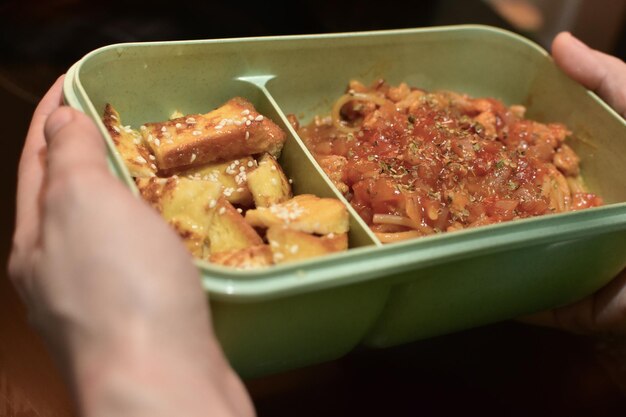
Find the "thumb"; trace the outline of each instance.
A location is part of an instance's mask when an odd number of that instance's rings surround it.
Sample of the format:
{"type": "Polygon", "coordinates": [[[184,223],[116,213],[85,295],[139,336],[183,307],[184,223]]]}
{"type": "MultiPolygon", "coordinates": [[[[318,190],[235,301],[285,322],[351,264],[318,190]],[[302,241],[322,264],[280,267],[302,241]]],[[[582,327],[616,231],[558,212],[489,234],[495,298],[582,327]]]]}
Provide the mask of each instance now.
{"type": "Polygon", "coordinates": [[[64,171],[71,170],[81,166],[96,169],[107,170],[106,157],[106,151],[103,139],[94,122],[86,115],[74,109],[67,107],[61,107],[50,114],[45,124],[44,131],[48,149],[47,155],[48,171],[49,178],[54,178],[64,171]]]}
{"type": "Polygon", "coordinates": [[[626,63],[619,59],[590,48],[568,32],[563,32],[556,36],[552,44],[552,52],[555,62],[567,75],[587,88],[595,92],[619,113],[626,118],[626,63]]]}

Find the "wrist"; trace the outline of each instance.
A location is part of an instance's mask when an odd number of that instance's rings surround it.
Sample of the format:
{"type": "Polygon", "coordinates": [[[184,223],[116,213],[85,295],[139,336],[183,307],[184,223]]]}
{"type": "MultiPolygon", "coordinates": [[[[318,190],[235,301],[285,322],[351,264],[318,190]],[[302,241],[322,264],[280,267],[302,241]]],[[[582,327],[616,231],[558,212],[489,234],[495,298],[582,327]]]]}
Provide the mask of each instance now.
{"type": "Polygon", "coordinates": [[[139,328],[124,340],[99,341],[74,350],[71,360],[71,378],[80,415],[95,417],[106,415],[127,416],[169,416],[174,415],[199,416],[214,415],[219,416],[254,415],[249,400],[240,382],[228,365],[214,339],[207,337],[197,341],[195,349],[183,348],[172,348],[172,344],[156,344],[143,335],[139,328]]]}

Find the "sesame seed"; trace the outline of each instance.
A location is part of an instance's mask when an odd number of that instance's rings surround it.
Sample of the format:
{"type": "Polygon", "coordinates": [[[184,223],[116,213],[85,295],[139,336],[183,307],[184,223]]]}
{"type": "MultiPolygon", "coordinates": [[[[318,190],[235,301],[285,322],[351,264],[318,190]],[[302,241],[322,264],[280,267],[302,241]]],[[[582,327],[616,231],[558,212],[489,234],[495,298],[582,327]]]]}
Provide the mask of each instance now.
{"type": "Polygon", "coordinates": [[[234,163],[235,165],[239,165],[240,163],[240,161],[239,160],[235,160],[234,163]]]}
{"type": "Polygon", "coordinates": [[[120,133],[120,128],[118,126],[114,126],[112,127],[115,132],[120,133]]]}
{"type": "Polygon", "coordinates": [[[299,246],[297,245],[292,245],[290,249],[290,252],[293,254],[297,253],[299,249],[299,246]]]}
{"type": "Polygon", "coordinates": [[[253,167],[254,165],[253,161],[249,161],[247,164],[248,167],[253,167]]]}
{"type": "Polygon", "coordinates": [[[226,210],[225,207],[220,207],[219,211],[218,212],[220,215],[224,214],[226,210]]]}
{"type": "Polygon", "coordinates": [[[148,162],[141,156],[136,156],[138,157],[134,158],[135,161],[141,164],[144,164],[148,162]]]}
{"type": "Polygon", "coordinates": [[[126,126],[125,125],[124,130],[127,133],[131,133],[133,132],[131,127],[130,126],[126,126]]]}
{"type": "Polygon", "coordinates": [[[118,117],[116,115],[112,114],[110,115],[111,119],[116,120],[118,120],[118,117]]]}
{"type": "Polygon", "coordinates": [[[162,132],[167,132],[167,128],[164,126],[162,126],[161,131],[162,132]]]}
{"type": "Polygon", "coordinates": [[[154,170],[157,170],[157,166],[153,163],[151,165],[150,163],[150,167],[154,170]]]}
{"type": "Polygon", "coordinates": [[[236,166],[234,163],[232,163],[226,168],[225,173],[230,175],[234,175],[238,172],[235,170],[236,166]]]}
{"type": "Polygon", "coordinates": [[[236,191],[238,192],[242,192],[246,190],[242,187],[238,187],[236,191]]]}
{"type": "Polygon", "coordinates": [[[140,130],[144,131],[148,129],[147,128],[145,125],[141,125],[140,128],[140,130]]]}
{"type": "Polygon", "coordinates": [[[271,168],[272,171],[277,171],[277,169],[275,165],[272,165],[271,168]]]}
{"type": "Polygon", "coordinates": [[[278,182],[276,178],[273,178],[272,177],[271,182],[273,185],[277,185],[278,182]]]}
{"type": "Polygon", "coordinates": [[[217,202],[215,199],[211,199],[213,200],[210,200],[209,204],[209,208],[214,208],[216,206],[217,202]]]}
{"type": "Polygon", "coordinates": [[[150,154],[149,157],[150,160],[154,161],[156,159],[154,155],[150,154]]]}
{"type": "Polygon", "coordinates": [[[335,234],[331,232],[332,233],[330,233],[326,236],[331,239],[335,237],[335,234]]]}
{"type": "Polygon", "coordinates": [[[182,126],[182,124],[180,123],[176,123],[175,126],[176,128],[180,129],[182,126]]]}
{"type": "Polygon", "coordinates": [[[250,135],[248,131],[246,131],[245,138],[247,140],[248,140],[250,135]]]}
{"type": "Polygon", "coordinates": [[[235,120],[234,123],[236,126],[240,126],[242,125],[242,121],[238,120],[235,120]]]}
{"type": "Polygon", "coordinates": [[[237,210],[240,214],[241,213],[244,211],[240,208],[237,208],[237,210]]]}
{"type": "MultiPolygon", "coordinates": [[[[245,183],[247,179],[247,175],[245,171],[241,171],[240,173],[235,176],[235,180],[238,185],[241,185],[245,183]]],[[[238,191],[243,191],[243,189],[238,189],[238,191]]]]}
{"type": "Polygon", "coordinates": [[[141,139],[139,138],[134,138],[133,143],[136,145],[140,145],[141,143],[141,139]]]}
{"type": "Polygon", "coordinates": [[[154,138],[154,142],[157,147],[161,146],[160,145],[160,141],[157,137],[155,140],[154,138]]]}
{"type": "Polygon", "coordinates": [[[291,202],[284,204],[277,205],[273,205],[269,207],[269,211],[277,217],[287,223],[300,217],[304,212],[304,208],[292,200],[291,202]]]}
{"type": "Polygon", "coordinates": [[[265,118],[264,117],[263,115],[259,115],[253,120],[257,121],[261,121],[265,118]]]}
{"type": "Polygon", "coordinates": [[[198,130],[194,130],[192,133],[193,136],[198,136],[202,134],[202,132],[198,130]]]}
{"type": "Polygon", "coordinates": [[[251,112],[247,109],[246,109],[242,111],[241,114],[241,115],[246,116],[251,112]]]}
{"type": "Polygon", "coordinates": [[[288,180],[289,184],[293,184],[293,179],[289,178],[291,179],[288,180]]]}
{"type": "Polygon", "coordinates": [[[284,254],[277,252],[278,253],[274,253],[273,256],[274,260],[277,261],[282,260],[284,258],[284,254]]]}
{"type": "Polygon", "coordinates": [[[216,125],[215,128],[216,130],[220,130],[225,126],[221,125],[216,125]]]}
{"type": "Polygon", "coordinates": [[[245,123],[246,126],[250,126],[251,125],[251,121],[249,120],[248,119],[245,123]]]}
{"type": "Polygon", "coordinates": [[[148,142],[153,142],[154,138],[150,133],[148,136],[148,142]]]}
{"type": "Polygon", "coordinates": [[[186,123],[191,124],[197,123],[196,122],[195,118],[191,117],[190,117],[186,119],[186,123]]]}
{"type": "Polygon", "coordinates": [[[231,187],[228,187],[224,189],[223,194],[224,196],[229,197],[230,197],[235,190],[231,187]]]}
{"type": "Polygon", "coordinates": [[[253,119],[254,121],[254,116],[253,115],[249,115],[248,118],[248,120],[252,121],[253,119]]]}
{"type": "Polygon", "coordinates": [[[193,152],[190,159],[190,163],[194,162],[195,158],[196,160],[197,155],[194,153],[193,152]]]}

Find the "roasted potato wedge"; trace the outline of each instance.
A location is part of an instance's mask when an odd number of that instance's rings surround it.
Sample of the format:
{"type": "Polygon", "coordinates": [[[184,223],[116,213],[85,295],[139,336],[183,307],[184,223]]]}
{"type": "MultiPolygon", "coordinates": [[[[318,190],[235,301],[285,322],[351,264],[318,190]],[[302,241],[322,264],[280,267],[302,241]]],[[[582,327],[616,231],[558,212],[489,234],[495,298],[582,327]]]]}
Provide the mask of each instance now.
{"type": "Polygon", "coordinates": [[[132,177],[154,177],[157,169],[155,158],[142,138],[140,133],[122,124],[119,114],[110,104],[106,104],[103,117],[103,122],[113,141],[120,155],[128,169],[132,177]]]}
{"type": "Polygon", "coordinates": [[[245,218],[248,223],[254,227],[267,228],[274,226],[287,226],[291,229],[311,233],[323,235],[331,233],[339,234],[346,233],[349,227],[349,217],[347,209],[340,200],[329,198],[322,198],[309,194],[297,195],[289,200],[279,204],[275,204],[269,207],[261,207],[247,211],[245,218]]]}
{"type": "Polygon", "coordinates": [[[258,167],[253,171],[248,174],[248,186],[251,192],[256,207],[266,207],[286,201],[292,196],[290,184],[281,167],[273,156],[265,153],[258,161],[258,167]]]}
{"type": "Polygon", "coordinates": [[[162,122],[144,124],[140,130],[146,142],[156,157],[158,167],[162,170],[203,165],[212,162],[225,161],[265,152],[276,155],[282,148],[286,135],[275,123],[256,112],[252,104],[241,97],[235,97],[217,109],[206,114],[191,115],[162,122]]]}
{"type": "Polygon", "coordinates": [[[286,226],[271,226],[267,232],[267,237],[274,261],[277,264],[302,260],[344,250],[348,248],[348,239],[346,233],[338,234],[331,234],[319,237],[301,231],[293,230],[286,226]]]}

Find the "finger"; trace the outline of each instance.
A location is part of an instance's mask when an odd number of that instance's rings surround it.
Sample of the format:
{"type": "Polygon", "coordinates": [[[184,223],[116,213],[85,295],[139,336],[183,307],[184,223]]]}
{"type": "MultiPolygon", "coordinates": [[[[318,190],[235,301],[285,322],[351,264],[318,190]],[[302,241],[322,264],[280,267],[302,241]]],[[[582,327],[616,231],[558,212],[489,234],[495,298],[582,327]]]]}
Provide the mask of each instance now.
{"type": "Polygon", "coordinates": [[[16,221],[13,252],[12,259],[28,252],[37,239],[40,218],[39,205],[39,200],[44,177],[46,145],[44,137],[44,123],[50,113],[60,106],[62,99],[62,87],[64,76],[60,76],[40,102],[35,111],[27,134],[22,153],[18,170],[18,178],[16,202],[16,221]]]}
{"type": "Polygon", "coordinates": [[[68,107],[61,107],[53,112],[46,121],[45,128],[45,136],[48,148],[47,157],[48,181],[52,182],[67,174],[71,175],[72,172],[81,169],[94,169],[108,172],[106,162],[106,153],[103,139],[94,122],[84,114],[68,107]]]}
{"type": "Polygon", "coordinates": [[[626,63],[619,59],[590,48],[568,32],[561,32],[554,40],[552,46],[552,52],[555,62],[567,75],[587,88],[595,92],[625,118],[626,116],[626,63]]]}
{"type": "Polygon", "coordinates": [[[626,335],[626,268],[607,285],[592,295],[574,304],[533,314],[519,319],[525,323],[557,328],[575,333],[586,334],[593,334],[597,333],[626,335]]]}

